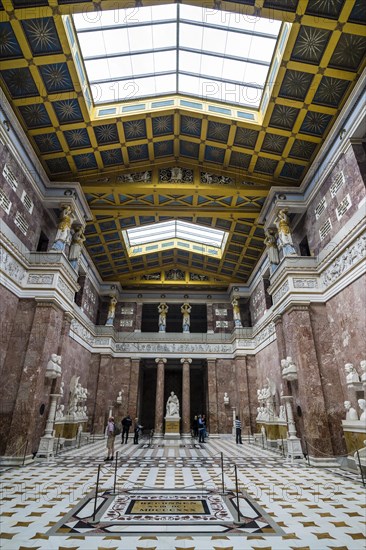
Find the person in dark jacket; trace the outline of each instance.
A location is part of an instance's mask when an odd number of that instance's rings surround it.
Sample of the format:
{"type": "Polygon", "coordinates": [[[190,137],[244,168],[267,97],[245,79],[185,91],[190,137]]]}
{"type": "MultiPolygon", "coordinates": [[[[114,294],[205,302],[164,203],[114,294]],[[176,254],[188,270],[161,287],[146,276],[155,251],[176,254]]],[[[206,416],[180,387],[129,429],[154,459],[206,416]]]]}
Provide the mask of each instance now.
{"type": "Polygon", "coordinates": [[[135,418],[134,429],[134,439],[133,443],[136,444],[138,444],[139,435],[142,430],[142,426],[139,424],[138,419],[139,418],[135,418]]]}
{"type": "Polygon", "coordinates": [[[132,420],[129,414],[127,414],[127,416],[123,418],[122,423],[122,438],[121,440],[122,444],[125,443],[127,444],[128,440],[129,430],[132,424],[132,420]]]}
{"type": "Polygon", "coordinates": [[[202,417],[200,414],[198,417],[198,425],[199,439],[199,443],[203,443],[205,442],[204,438],[205,434],[205,425],[202,419],[202,417]]]}

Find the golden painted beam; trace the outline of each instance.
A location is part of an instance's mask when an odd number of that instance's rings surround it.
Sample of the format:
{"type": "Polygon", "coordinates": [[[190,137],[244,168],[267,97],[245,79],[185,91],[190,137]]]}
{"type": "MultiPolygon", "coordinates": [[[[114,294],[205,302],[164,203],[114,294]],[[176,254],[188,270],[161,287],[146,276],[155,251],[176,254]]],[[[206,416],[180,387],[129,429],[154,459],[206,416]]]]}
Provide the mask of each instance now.
{"type": "Polygon", "coordinates": [[[114,218],[135,215],[137,208],[141,215],[155,216],[159,212],[166,216],[183,217],[188,216],[201,215],[204,213],[211,215],[219,214],[219,218],[230,219],[238,219],[242,217],[253,219],[257,219],[260,213],[260,208],[256,212],[250,211],[246,211],[245,208],[229,207],[223,210],[222,206],[216,207],[197,207],[197,212],[192,212],[192,207],[188,206],[186,208],[169,206],[169,209],[164,205],[153,207],[138,205],[138,209],[134,204],[129,207],[123,207],[116,205],[118,206],[104,207],[92,207],[92,213],[96,216],[104,215],[114,217],[114,218]]]}

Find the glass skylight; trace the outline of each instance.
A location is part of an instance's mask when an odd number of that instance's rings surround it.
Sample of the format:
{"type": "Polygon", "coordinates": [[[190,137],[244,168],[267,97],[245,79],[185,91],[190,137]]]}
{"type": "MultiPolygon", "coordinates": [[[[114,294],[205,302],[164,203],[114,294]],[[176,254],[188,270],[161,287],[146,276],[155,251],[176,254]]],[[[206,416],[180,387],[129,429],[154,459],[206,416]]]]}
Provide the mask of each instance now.
{"type": "Polygon", "coordinates": [[[167,4],[156,6],[98,12],[98,17],[91,18],[89,14],[74,14],[73,18],[95,105],[100,104],[172,94],[181,94],[258,108],[260,103],[282,22],[233,13],[181,4],[167,4]]]}
{"type": "Polygon", "coordinates": [[[178,220],[171,220],[167,222],[157,223],[152,225],[137,227],[126,231],[128,240],[128,244],[132,247],[176,238],[201,244],[218,248],[222,248],[226,241],[226,233],[220,230],[205,227],[178,220]]]}

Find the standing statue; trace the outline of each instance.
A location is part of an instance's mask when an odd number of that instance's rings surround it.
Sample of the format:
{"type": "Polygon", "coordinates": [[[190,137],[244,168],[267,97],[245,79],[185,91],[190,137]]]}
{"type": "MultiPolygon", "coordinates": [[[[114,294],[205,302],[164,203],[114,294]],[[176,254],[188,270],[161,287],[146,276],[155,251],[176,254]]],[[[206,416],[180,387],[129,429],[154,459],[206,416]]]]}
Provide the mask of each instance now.
{"type": "Polygon", "coordinates": [[[297,255],[293,242],[291,232],[289,225],[289,219],[287,215],[287,209],[281,209],[278,213],[276,218],[274,222],[278,230],[278,239],[280,248],[283,252],[283,256],[297,255]]]}
{"type": "Polygon", "coordinates": [[[109,297],[111,298],[110,302],[107,316],[107,320],[105,324],[107,326],[113,326],[113,325],[115,314],[116,307],[117,303],[117,299],[113,296],[109,297]]]}
{"type": "Polygon", "coordinates": [[[159,327],[159,332],[166,332],[166,321],[167,313],[169,308],[166,303],[160,303],[158,307],[159,317],[158,323],[159,327]]]}
{"type": "Polygon", "coordinates": [[[65,247],[70,241],[71,231],[71,227],[74,219],[74,215],[71,206],[67,205],[62,207],[62,212],[59,220],[57,233],[53,244],[51,249],[53,250],[64,251],[65,247]]]}
{"type": "Polygon", "coordinates": [[[77,411],[77,406],[79,399],[79,388],[78,390],[79,382],[79,376],[74,375],[71,380],[70,383],[69,397],[67,414],[73,416],[75,416],[77,411]]]}
{"type": "Polygon", "coordinates": [[[233,301],[230,303],[232,303],[233,311],[234,326],[238,328],[242,328],[242,324],[241,320],[240,309],[238,300],[234,297],[233,301]]]}
{"type": "Polygon", "coordinates": [[[84,235],[83,228],[80,226],[75,229],[73,234],[70,248],[69,253],[69,260],[71,265],[76,272],[78,272],[79,263],[79,259],[81,255],[83,242],[87,239],[84,235]]]}
{"type": "Polygon", "coordinates": [[[279,263],[279,252],[277,246],[275,235],[273,230],[269,229],[265,233],[264,243],[266,246],[266,250],[270,265],[270,273],[272,274],[276,269],[279,263]]]}
{"type": "Polygon", "coordinates": [[[188,303],[184,303],[181,307],[181,312],[183,316],[182,322],[183,332],[184,333],[189,333],[190,331],[190,317],[191,307],[188,303]]]}
{"type": "Polygon", "coordinates": [[[175,394],[174,391],[172,391],[167,401],[166,408],[166,416],[179,416],[179,402],[178,398],[175,394]]]}

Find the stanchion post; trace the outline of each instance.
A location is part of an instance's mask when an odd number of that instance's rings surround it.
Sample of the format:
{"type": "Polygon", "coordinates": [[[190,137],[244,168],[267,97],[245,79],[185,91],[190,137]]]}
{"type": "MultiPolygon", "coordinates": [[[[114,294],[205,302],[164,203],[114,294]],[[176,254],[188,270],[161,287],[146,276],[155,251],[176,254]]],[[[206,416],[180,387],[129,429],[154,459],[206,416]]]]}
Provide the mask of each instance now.
{"type": "Polygon", "coordinates": [[[362,480],[362,484],[365,485],[365,481],[363,472],[360,459],[359,452],[360,451],[356,450],[360,472],[362,480]]]}
{"type": "Polygon", "coordinates": [[[236,493],[237,507],[238,519],[238,523],[240,523],[240,516],[239,497],[239,491],[238,484],[237,471],[237,467],[235,463],[234,467],[235,473],[235,479],[236,493]]]}
{"type": "Polygon", "coordinates": [[[264,449],[264,435],[262,432],[261,437],[262,435],[262,449],[264,449]]]}
{"type": "Polygon", "coordinates": [[[96,511],[97,506],[97,502],[99,487],[99,482],[101,466],[99,463],[98,467],[97,480],[96,487],[94,504],[93,517],[93,522],[95,521],[96,511]]]}
{"type": "Polygon", "coordinates": [[[116,452],[115,464],[114,481],[113,491],[115,494],[116,490],[116,485],[117,473],[118,457],[119,451],[116,452]]]}
{"type": "Polygon", "coordinates": [[[222,494],[225,494],[225,490],[224,475],[224,463],[223,454],[221,451],[221,467],[222,485],[222,494]]]}
{"type": "Polygon", "coordinates": [[[26,456],[28,445],[28,438],[26,441],[24,454],[23,455],[23,459],[22,466],[24,466],[25,462],[26,456]]]}
{"type": "Polygon", "coordinates": [[[284,442],[283,438],[281,435],[282,448],[281,446],[282,450],[282,454],[284,458],[285,457],[284,442]]]}
{"type": "Polygon", "coordinates": [[[56,450],[55,454],[56,456],[58,455],[59,445],[60,440],[60,436],[59,434],[57,441],[56,450]]]}
{"type": "Polygon", "coordinates": [[[308,449],[308,446],[306,438],[304,436],[305,447],[307,459],[308,466],[311,466],[310,461],[308,449]]]}

